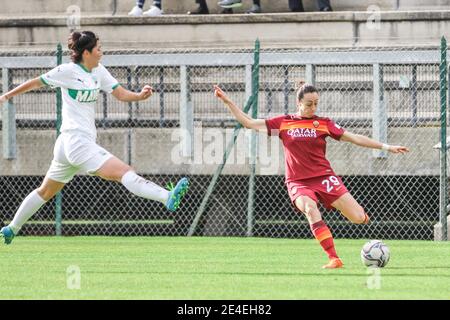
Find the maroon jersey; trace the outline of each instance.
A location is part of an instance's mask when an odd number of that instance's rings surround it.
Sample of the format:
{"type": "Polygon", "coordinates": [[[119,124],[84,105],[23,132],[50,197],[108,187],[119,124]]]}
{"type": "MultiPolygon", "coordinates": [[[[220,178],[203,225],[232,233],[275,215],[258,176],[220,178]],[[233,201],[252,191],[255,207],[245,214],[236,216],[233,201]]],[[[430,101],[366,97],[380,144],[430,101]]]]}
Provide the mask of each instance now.
{"type": "Polygon", "coordinates": [[[265,120],[269,135],[278,135],[283,142],[285,154],[286,178],[286,182],[306,179],[314,177],[329,175],[335,175],[326,156],[326,137],[330,136],[338,141],[345,131],[328,118],[324,118],[316,116],[309,118],[299,117],[295,115],[283,115],[265,120]]]}

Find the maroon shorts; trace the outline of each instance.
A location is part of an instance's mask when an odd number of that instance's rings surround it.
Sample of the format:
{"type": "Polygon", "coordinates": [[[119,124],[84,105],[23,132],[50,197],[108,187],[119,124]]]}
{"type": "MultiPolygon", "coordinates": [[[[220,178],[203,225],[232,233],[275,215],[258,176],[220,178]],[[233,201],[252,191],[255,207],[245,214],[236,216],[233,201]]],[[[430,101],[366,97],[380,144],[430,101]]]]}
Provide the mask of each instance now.
{"type": "Polygon", "coordinates": [[[325,176],[315,177],[307,179],[288,182],[286,183],[291,201],[295,206],[295,200],[300,196],[307,196],[314,200],[316,203],[320,201],[327,209],[332,209],[331,204],[344,194],[348,192],[340,177],[331,175],[332,176],[325,176]]]}

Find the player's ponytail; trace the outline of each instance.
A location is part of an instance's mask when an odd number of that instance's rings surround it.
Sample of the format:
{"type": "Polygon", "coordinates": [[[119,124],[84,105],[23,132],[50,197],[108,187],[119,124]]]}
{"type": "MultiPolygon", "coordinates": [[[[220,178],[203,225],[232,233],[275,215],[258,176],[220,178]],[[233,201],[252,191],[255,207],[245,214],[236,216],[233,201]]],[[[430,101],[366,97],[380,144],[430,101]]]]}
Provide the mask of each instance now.
{"type": "Polygon", "coordinates": [[[302,98],[303,100],[304,95],[308,93],[318,92],[318,90],[312,85],[307,83],[303,80],[299,80],[296,84],[297,95],[297,99],[299,102],[302,98]]]}
{"type": "Polygon", "coordinates": [[[80,63],[82,60],[82,55],[85,49],[92,53],[92,49],[97,45],[98,38],[93,32],[87,31],[80,32],[74,31],[76,32],[71,33],[68,40],[68,47],[70,51],[71,60],[75,63],[80,63]]]}

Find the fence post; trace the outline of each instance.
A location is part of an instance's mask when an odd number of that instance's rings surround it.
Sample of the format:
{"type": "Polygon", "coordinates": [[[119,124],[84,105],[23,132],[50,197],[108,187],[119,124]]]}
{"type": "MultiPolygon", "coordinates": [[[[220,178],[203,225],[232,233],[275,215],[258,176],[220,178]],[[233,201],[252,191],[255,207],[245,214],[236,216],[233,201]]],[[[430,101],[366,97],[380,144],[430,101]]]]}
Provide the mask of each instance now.
{"type": "Polygon", "coordinates": [[[249,64],[245,66],[245,98],[247,102],[250,97],[251,97],[253,93],[252,92],[253,87],[252,86],[252,64],[249,64]]]}
{"type": "MultiPolygon", "coordinates": [[[[257,154],[256,150],[257,146],[257,135],[255,130],[252,130],[251,134],[250,143],[250,159],[249,163],[250,165],[249,188],[248,198],[247,217],[247,230],[246,235],[249,237],[253,235],[254,213],[254,202],[256,167],[257,154]]],[[[255,51],[255,56],[254,67],[252,71],[252,93],[254,96],[254,98],[251,110],[251,118],[256,119],[258,115],[258,105],[259,83],[259,64],[260,44],[259,40],[256,40],[255,51]]]]}
{"type": "Polygon", "coordinates": [[[189,74],[189,67],[183,64],[180,68],[180,128],[182,131],[182,156],[188,158],[192,158],[194,154],[194,150],[193,146],[194,140],[194,124],[193,107],[191,99],[191,92],[189,74]]]}
{"type": "Polygon", "coordinates": [[[306,67],[305,74],[306,72],[306,82],[312,85],[315,85],[315,65],[311,64],[307,64],[306,67]]]}
{"type": "MultiPolygon", "coordinates": [[[[56,194],[55,203],[55,230],[56,236],[61,236],[62,232],[62,201],[63,195],[61,191],[56,194]]],[[[62,97],[61,88],[57,88],[56,93],[56,106],[57,108],[56,112],[57,116],[56,122],[56,126],[57,138],[60,134],[60,130],[62,122],[62,97]]],[[[62,47],[60,43],[57,46],[57,65],[62,64],[62,47]]]]}
{"type": "Polygon", "coordinates": [[[165,127],[165,86],[164,67],[159,68],[159,84],[158,88],[159,94],[160,116],[159,123],[159,127],[161,128],[165,127]]]}
{"type": "MultiPolygon", "coordinates": [[[[254,95],[253,70],[253,64],[247,64],[245,71],[245,90],[246,102],[254,95]]],[[[253,224],[253,214],[248,205],[247,212],[247,225],[246,236],[252,236],[253,224]]],[[[252,170],[252,164],[254,159],[252,158],[253,154],[252,155],[253,139],[254,139],[253,132],[250,133],[249,149],[249,153],[250,157],[249,158],[250,170],[252,170]]],[[[252,186],[250,186],[251,181],[252,181],[250,176],[249,185],[249,192],[251,188],[252,190],[252,186]]],[[[251,105],[251,109],[253,112],[254,103],[251,105]]],[[[250,195],[249,193],[248,201],[250,202],[250,195]]]]}
{"type": "MultiPolygon", "coordinates": [[[[3,148],[3,155],[4,159],[12,160],[16,158],[16,132],[15,109],[14,104],[10,99],[3,104],[2,116],[3,148]]],[[[2,83],[3,93],[9,92],[10,84],[10,72],[5,66],[2,70],[2,83]]]]}
{"type": "Polygon", "coordinates": [[[412,123],[413,127],[417,127],[418,117],[418,100],[417,93],[418,95],[417,75],[417,65],[413,65],[412,70],[412,78],[410,87],[412,103],[412,123]]]}
{"type": "Polygon", "coordinates": [[[284,113],[287,115],[289,112],[289,98],[290,94],[289,75],[289,67],[290,66],[286,65],[284,67],[283,87],[284,105],[284,113]]]}
{"type": "Polygon", "coordinates": [[[441,48],[440,77],[440,96],[441,112],[440,116],[441,124],[440,138],[441,142],[440,155],[440,214],[439,221],[441,229],[439,240],[443,241],[447,240],[447,184],[447,141],[446,143],[447,135],[447,42],[444,36],[441,39],[441,48]]]}
{"type": "MultiPolygon", "coordinates": [[[[133,91],[133,86],[132,84],[133,74],[130,66],[126,68],[127,82],[127,89],[131,91],[133,91]]],[[[127,117],[128,126],[130,127],[132,126],[133,116],[133,102],[129,101],[131,102],[128,102],[128,119],[127,117]]]]}
{"type": "MultiPolygon", "coordinates": [[[[382,67],[380,64],[373,64],[373,95],[372,110],[373,132],[372,134],[374,139],[379,141],[383,143],[387,143],[387,118],[386,105],[384,99],[384,83],[382,67]]],[[[379,158],[387,158],[387,152],[382,150],[373,150],[372,152],[374,157],[379,158]]]]}

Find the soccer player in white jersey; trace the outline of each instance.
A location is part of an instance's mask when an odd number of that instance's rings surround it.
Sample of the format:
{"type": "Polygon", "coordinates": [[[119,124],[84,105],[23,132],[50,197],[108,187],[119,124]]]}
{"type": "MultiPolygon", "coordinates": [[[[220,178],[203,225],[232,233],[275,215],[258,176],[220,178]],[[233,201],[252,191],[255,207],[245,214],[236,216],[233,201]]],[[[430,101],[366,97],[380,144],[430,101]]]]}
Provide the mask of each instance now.
{"type": "Polygon", "coordinates": [[[101,47],[97,36],[89,31],[71,33],[68,42],[72,62],[58,66],[40,77],[29,80],[10,91],[0,97],[0,105],[13,97],[46,85],[61,88],[63,101],[61,133],[54,146],[54,156],[49,169],[40,187],[29,194],[23,201],[10,224],[0,230],[0,234],[6,244],[10,244],[12,240],[27,220],[52,198],[80,171],[109,180],[120,182],[131,192],[140,197],[161,202],[171,211],[175,211],[179,206],[181,200],[188,188],[189,183],[187,178],[182,178],[173,189],[167,190],[137,175],[133,169],[103,148],[96,144],[95,107],[98,95],[100,90],[110,93],[117,99],[125,102],[145,100],[152,95],[153,89],[147,85],[137,94],[122,87],[114,77],[99,62],[102,56],[101,47]]]}

